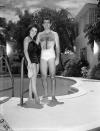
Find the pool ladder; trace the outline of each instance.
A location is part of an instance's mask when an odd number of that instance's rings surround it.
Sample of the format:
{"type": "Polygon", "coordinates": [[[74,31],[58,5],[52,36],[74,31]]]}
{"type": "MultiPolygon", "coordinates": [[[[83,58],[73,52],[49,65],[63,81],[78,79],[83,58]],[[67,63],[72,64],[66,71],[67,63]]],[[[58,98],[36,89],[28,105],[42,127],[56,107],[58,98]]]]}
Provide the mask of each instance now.
{"type": "Polygon", "coordinates": [[[14,97],[14,78],[11,72],[11,70],[9,64],[9,63],[6,56],[1,56],[0,59],[0,61],[3,60],[5,61],[7,67],[11,80],[11,84],[13,85],[9,88],[0,90],[0,92],[4,92],[4,91],[12,89],[12,97],[14,97]]]}
{"type": "Polygon", "coordinates": [[[21,75],[20,88],[20,105],[23,106],[23,102],[24,94],[29,91],[29,89],[23,90],[24,86],[24,67],[25,57],[23,57],[21,61],[21,75]]]}

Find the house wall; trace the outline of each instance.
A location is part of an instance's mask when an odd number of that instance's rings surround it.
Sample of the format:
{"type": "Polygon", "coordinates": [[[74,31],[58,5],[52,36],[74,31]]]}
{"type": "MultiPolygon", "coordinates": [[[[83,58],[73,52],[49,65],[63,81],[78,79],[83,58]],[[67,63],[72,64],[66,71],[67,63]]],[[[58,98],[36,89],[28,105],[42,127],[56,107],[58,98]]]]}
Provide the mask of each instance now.
{"type": "Polygon", "coordinates": [[[91,63],[94,61],[92,60],[94,56],[92,55],[94,55],[92,50],[90,46],[89,44],[88,46],[88,37],[85,37],[84,29],[90,24],[94,24],[92,23],[96,22],[97,18],[97,5],[95,4],[86,4],[79,13],[76,17],[76,18],[78,25],[78,36],[77,36],[75,41],[76,49],[76,53],[79,58],[80,58],[80,52],[82,48],[86,48],[87,49],[87,53],[86,55],[88,56],[86,56],[89,63],[91,66],[91,63]]]}

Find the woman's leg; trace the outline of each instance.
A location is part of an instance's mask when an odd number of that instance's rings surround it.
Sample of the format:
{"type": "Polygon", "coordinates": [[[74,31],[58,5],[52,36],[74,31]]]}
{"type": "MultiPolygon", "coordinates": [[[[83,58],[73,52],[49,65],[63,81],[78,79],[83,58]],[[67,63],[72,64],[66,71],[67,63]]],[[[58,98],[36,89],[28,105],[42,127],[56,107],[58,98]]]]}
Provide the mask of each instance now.
{"type": "Polygon", "coordinates": [[[39,64],[36,65],[37,71],[37,76],[39,72],[39,64]]]}
{"type": "Polygon", "coordinates": [[[34,62],[34,64],[32,64],[32,67],[33,75],[31,79],[31,86],[32,84],[31,89],[34,94],[34,95],[36,102],[39,102],[39,98],[37,92],[36,86],[37,72],[37,66],[34,62]]]}
{"type": "Polygon", "coordinates": [[[29,100],[30,100],[34,99],[32,97],[32,83],[31,85],[32,81],[30,78],[29,85],[29,100]]]}

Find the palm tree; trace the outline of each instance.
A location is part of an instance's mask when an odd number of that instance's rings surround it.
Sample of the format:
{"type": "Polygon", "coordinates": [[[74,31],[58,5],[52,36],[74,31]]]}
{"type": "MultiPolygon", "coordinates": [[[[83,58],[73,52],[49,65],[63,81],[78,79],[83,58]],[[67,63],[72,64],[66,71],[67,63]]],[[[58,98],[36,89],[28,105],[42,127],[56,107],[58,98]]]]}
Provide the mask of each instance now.
{"type": "MultiPolygon", "coordinates": [[[[92,49],[93,49],[94,45],[94,40],[97,41],[98,45],[100,42],[100,0],[96,0],[98,1],[97,8],[98,9],[97,22],[96,21],[93,25],[89,25],[85,31],[86,33],[86,38],[87,36],[89,41],[88,44],[90,44],[92,49]]],[[[98,52],[98,56],[97,60],[98,58],[98,63],[91,68],[90,69],[89,73],[88,74],[89,78],[98,79],[100,79],[99,75],[100,77],[100,52],[98,52]]]]}
{"type": "Polygon", "coordinates": [[[95,39],[95,41],[100,41],[100,0],[96,0],[98,1],[97,7],[98,11],[97,19],[97,23],[96,21],[93,25],[89,25],[84,31],[86,32],[86,38],[87,36],[89,40],[88,44],[90,44],[93,49],[93,44],[95,39]]]}

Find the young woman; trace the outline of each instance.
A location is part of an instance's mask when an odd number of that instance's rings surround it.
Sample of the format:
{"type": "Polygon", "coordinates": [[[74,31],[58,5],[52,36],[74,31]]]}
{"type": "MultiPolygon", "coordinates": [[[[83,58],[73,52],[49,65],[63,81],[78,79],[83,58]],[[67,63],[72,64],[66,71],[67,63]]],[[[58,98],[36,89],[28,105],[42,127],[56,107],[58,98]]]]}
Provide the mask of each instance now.
{"type": "Polygon", "coordinates": [[[34,26],[30,26],[28,32],[29,32],[27,36],[25,37],[24,42],[24,51],[25,57],[27,61],[28,76],[30,80],[29,85],[29,100],[33,100],[32,96],[34,95],[34,97],[35,103],[36,103],[40,104],[39,95],[38,97],[36,86],[36,82],[37,76],[39,69],[39,62],[38,51],[38,47],[35,41],[35,38],[37,34],[37,27],[35,24],[34,26]]]}

